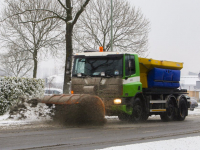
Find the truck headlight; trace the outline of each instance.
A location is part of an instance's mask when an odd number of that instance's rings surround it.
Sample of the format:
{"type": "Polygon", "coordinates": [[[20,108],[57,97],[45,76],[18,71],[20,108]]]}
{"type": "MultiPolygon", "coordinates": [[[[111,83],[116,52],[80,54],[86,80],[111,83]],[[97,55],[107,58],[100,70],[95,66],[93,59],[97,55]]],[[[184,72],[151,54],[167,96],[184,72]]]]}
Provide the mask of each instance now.
{"type": "Polygon", "coordinates": [[[121,102],[121,99],[114,99],[114,104],[121,104],[122,100],[121,102]]]}

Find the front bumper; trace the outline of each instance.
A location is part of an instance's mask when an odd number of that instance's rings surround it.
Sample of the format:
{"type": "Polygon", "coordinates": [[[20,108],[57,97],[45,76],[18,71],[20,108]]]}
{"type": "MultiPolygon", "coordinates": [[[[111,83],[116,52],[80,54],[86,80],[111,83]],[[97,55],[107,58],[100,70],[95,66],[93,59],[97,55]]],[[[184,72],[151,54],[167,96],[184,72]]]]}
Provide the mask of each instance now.
{"type": "Polygon", "coordinates": [[[132,108],[125,105],[111,105],[110,109],[105,111],[107,112],[106,113],[109,115],[117,115],[123,113],[127,113],[125,114],[131,115],[132,113],[132,108]]]}

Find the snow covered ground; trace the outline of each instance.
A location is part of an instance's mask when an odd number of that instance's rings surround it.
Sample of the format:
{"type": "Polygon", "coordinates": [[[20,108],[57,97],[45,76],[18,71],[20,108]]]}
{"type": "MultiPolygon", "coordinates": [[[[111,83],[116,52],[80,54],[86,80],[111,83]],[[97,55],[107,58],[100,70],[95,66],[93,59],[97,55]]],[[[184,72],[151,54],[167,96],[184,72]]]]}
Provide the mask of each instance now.
{"type": "Polygon", "coordinates": [[[177,139],[165,140],[161,141],[151,142],[136,144],[122,146],[112,147],[106,148],[102,150],[199,150],[200,144],[200,136],[195,136],[197,137],[190,137],[177,139]]]}
{"type": "Polygon", "coordinates": [[[21,114],[24,112],[11,116],[14,118],[10,119],[12,118],[9,119],[9,112],[8,112],[2,116],[0,116],[0,131],[3,128],[8,128],[10,126],[14,127],[15,126],[30,124],[33,122],[47,121],[52,119],[51,118],[49,115],[46,114],[50,113],[50,109],[44,104],[41,104],[36,107],[29,108],[31,107],[27,105],[26,107],[26,111],[24,115],[27,118],[25,119],[19,119],[17,118],[21,118],[21,114]]]}
{"type": "MultiPolygon", "coordinates": [[[[190,137],[177,139],[165,140],[161,141],[151,142],[136,144],[120,146],[106,148],[102,150],[122,150],[120,149],[127,150],[134,150],[132,149],[141,150],[183,150],[199,150],[200,144],[200,136],[195,136],[197,137],[190,137]],[[176,145],[176,147],[173,146],[176,145]]],[[[8,119],[9,115],[7,112],[4,116],[0,116],[0,129],[3,128],[10,126],[21,125],[30,124],[33,122],[45,120],[52,120],[48,117],[43,117],[37,118],[39,117],[34,116],[33,111],[32,113],[28,112],[30,113],[29,116],[32,116],[24,120],[10,119],[8,119]]],[[[189,116],[191,116],[200,115],[200,104],[199,102],[199,106],[197,109],[196,107],[194,111],[189,111],[189,116]]],[[[108,119],[115,119],[118,117],[105,117],[108,119]]],[[[154,117],[156,116],[152,116],[152,118],[154,117]]]]}

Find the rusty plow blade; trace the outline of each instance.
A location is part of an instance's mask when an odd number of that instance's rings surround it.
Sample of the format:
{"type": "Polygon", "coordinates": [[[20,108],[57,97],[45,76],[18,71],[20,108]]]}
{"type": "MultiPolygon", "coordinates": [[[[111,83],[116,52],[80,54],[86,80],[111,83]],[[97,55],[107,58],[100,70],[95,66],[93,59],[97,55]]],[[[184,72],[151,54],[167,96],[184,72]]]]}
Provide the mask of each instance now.
{"type": "Polygon", "coordinates": [[[97,96],[86,94],[66,94],[68,95],[62,94],[64,95],[60,95],[46,96],[42,99],[38,100],[39,103],[44,103],[48,105],[55,104],[55,111],[54,120],[61,120],[69,123],[72,122],[85,123],[92,122],[101,123],[105,122],[105,107],[103,101],[97,96]]]}
{"type": "Polygon", "coordinates": [[[65,94],[61,95],[58,95],[46,96],[42,99],[39,99],[38,102],[48,104],[77,104],[81,102],[85,97],[89,98],[92,96],[88,95],[82,94],[84,95],[76,94],[72,94],[74,95],[68,94],[67,95],[65,94]]]}

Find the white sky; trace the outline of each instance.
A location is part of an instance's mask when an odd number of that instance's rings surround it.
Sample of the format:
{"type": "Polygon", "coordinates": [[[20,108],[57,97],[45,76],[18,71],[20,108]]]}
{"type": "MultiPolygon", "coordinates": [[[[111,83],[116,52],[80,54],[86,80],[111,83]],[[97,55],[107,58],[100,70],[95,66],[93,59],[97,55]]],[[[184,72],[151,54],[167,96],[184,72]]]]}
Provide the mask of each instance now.
{"type": "MultiPolygon", "coordinates": [[[[154,59],[176,61],[184,63],[184,67],[182,70],[182,75],[186,75],[189,71],[196,72],[196,73],[200,72],[199,60],[200,54],[200,0],[128,0],[131,4],[137,8],[140,8],[145,17],[150,20],[150,24],[151,30],[149,34],[149,51],[150,53],[148,57],[154,59]]],[[[4,1],[3,0],[0,0],[0,4],[4,1]]],[[[0,9],[2,8],[0,5],[0,9]]]]}
{"type": "Polygon", "coordinates": [[[199,62],[200,50],[200,1],[198,0],[129,0],[131,4],[135,6],[136,8],[140,8],[146,18],[149,19],[150,23],[151,30],[149,36],[149,51],[150,53],[148,57],[161,60],[168,60],[173,61],[184,62],[184,68],[182,71],[182,75],[187,73],[188,71],[199,72],[200,70],[199,62]]]}

